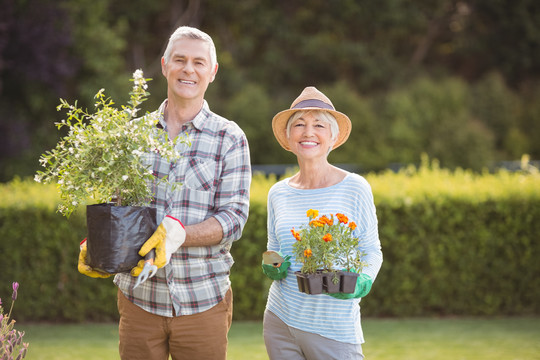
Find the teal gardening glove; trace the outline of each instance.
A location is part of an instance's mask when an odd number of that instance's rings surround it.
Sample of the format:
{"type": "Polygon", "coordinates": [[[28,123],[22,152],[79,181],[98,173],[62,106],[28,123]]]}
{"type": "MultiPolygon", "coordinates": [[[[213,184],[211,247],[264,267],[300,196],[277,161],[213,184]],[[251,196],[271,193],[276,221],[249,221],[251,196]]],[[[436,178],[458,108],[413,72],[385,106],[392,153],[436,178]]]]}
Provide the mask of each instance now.
{"type": "Polygon", "coordinates": [[[343,299],[341,300],[356,298],[360,298],[364,297],[368,294],[371,289],[373,281],[370,276],[366,274],[360,273],[357,279],[356,287],[354,293],[328,293],[327,295],[331,296],[337,299],[343,299]]]}
{"type": "Polygon", "coordinates": [[[288,269],[291,264],[289,255],[283,257],[280,252],[270,251],[263,252],[262,270],[264,274],[268,277],[273,280],[281,280],[286,278],[288,273],[288,269]]]}

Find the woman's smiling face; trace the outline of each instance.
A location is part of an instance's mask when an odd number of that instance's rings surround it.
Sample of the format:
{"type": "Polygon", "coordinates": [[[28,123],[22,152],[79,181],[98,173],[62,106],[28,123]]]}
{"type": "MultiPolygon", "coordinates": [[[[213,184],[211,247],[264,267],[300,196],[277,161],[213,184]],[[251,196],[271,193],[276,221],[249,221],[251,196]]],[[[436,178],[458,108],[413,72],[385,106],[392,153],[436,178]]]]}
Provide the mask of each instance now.
{"type": "Polygon", "coordinates": [[[327,156],[335,141],[332,137],[331,125],[326,121],[322,120],[318,112],[305,112],[291,123],[288,140],[291,151],[300,158],[305,159],[314,159],[320,157],[326,159],[327,156]]]}

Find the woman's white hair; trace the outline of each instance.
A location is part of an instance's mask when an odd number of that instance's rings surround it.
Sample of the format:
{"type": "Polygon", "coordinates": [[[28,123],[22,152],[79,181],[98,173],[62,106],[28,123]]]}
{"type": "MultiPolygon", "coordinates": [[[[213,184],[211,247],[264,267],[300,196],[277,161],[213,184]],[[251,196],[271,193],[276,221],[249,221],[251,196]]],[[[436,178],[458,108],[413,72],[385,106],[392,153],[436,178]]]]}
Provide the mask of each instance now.
{"type": "Polygon", "coordinates": [[[211,37],[207,34],[199,29],[187,26],[181,26],[175,30],[173,34],[169,38],[167,46],[163,55],[164,61],[166,65],[170,59],[173,43],[177,40],[185,38],[199,40],[206,42],[209,46],[211,66],[213,70],[217,63],[217,58],[216,49],[213,41],[211,37]]]}

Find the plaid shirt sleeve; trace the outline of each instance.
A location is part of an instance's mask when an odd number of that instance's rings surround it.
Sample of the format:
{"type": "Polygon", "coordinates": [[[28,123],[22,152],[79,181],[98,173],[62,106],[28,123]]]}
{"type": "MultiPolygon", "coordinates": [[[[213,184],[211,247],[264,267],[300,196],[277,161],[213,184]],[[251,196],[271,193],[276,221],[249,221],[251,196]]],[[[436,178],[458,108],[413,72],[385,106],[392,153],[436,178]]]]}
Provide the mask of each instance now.
{"type": "Polygon", "coordinates": [[[243,228],[247,220],[249,204],[249,190],[251,179],[251,171],[250,164],[249,149],[246,137],[242,133],[242,136],[238,136],[231,142],[231,146],[223,156],[222,161],[223,165],[222,170],[222,175],[218,183],[215,196],[215,204],[216,212],[214,216],[220,223],[223,229],[223,235],[222,244],[239,239],[243,228]]]}

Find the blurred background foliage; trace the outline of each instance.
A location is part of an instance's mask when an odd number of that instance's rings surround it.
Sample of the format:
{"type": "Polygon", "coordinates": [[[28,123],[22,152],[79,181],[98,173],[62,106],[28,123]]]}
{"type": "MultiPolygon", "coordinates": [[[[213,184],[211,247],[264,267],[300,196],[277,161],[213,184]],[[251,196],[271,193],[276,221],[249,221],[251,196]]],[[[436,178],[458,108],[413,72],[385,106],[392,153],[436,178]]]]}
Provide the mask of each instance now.
{"type": "Polygon", "coordinates": [[[533,159],[540,159],[540,4],[535,0],[433,0],[429,1],[385,0],[312,0],[300,1],[278,0],[165,0],[161,1],[121,0],[0,0],[0,181],[9,181],[15,176],[31,176],[38,167],[39,155],[56,144],[60,134],[53,125],[66,115],[55,111],[60,97],[92,108],[94,94],[102,87],[119,105],[126,102],[130,85],[128,80],[134,70],[140,68],[153,80],[150,84],[152,99],[145,104],[145,110],[154,110],[166,95],[165,82],[161,74],[160,59],[170,33],[179,25],[195,26],[210,34],[216,43],[220,67],[217,78],[207,91],[207,100],[214,111],[237,122],[245,131],[250,143],[253,164],[286,164],[295,162],[294,157],[281,149],[271,134],[270,121],[274,114],[288,107],[305,86],[314,85],[326,93],[337,108],[351,117],[353,128],[350,141],[331,154],[331,162],[352,164],[363,171],[382,170],[395,164],[418,163],[422,152],[439,159],[443,167],[480,170],[506,160],[517,160],[526,152],[533,159]]]}

